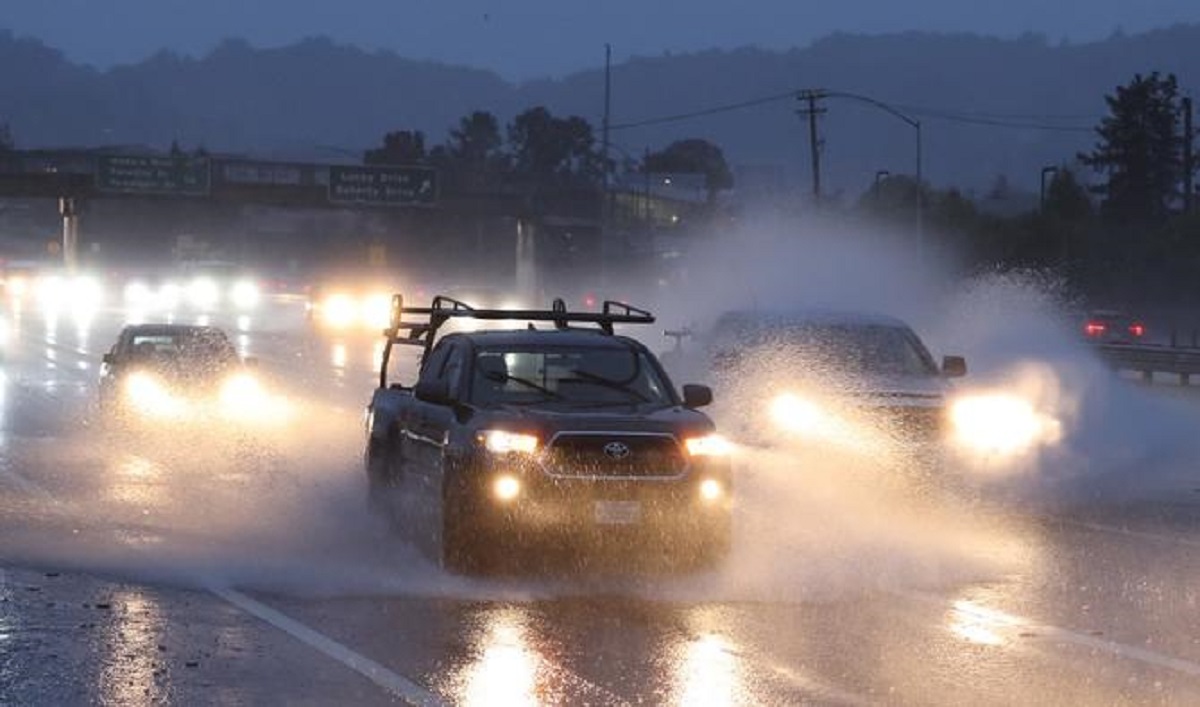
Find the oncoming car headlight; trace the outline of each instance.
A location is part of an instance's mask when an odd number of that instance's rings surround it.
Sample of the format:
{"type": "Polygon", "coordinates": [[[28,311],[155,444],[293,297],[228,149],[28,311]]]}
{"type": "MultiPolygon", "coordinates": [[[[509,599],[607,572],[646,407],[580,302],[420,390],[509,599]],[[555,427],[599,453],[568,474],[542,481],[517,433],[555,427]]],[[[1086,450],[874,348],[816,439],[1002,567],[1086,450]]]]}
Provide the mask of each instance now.
{"type": "Polygon", "coordinates": [[[353,325],[358,315],[353,299],[347,295],[341,294],[329,295],[323,302],[321,309],[323,320],[330,326],[341,328],[353,325]]]}
{"type": "Polygon", "coordinates": [[[140,372],[134,372],[125,381],[125,393],[128,401],[132,408],[143,414],[158,417],[174,417],[182,414],[185,409],[184,403],[174,395],[157,379],[148,373],[140,372]]]}
{"type": "Polygon", "coordinates": [[[220,297],[219,287],[213,279],[208,277],[197,277],[189,284],[187,292],[188,299],[192,306],[203,309],[213,308],[218,304],[220,297]]]}
{"type": "Polygon", "coordinates": [[[722,436],[714,433],[699,437],[690,438],[685,441],[685,448],[690,456],[728,456],[732,451],[732,444],[722,436]]]}
{"type": "Polygon", "coordinates": [[[530,434],[517,433],[501,430],[490,430],[479,433],[479,439],[489,452],[500,454],[513,453],[533,453],[538,449],[539,441],[537,436],[530,434]]]}
{"type": "Polygon", "coordinates": [[[818,432],[826,418],[820,407],[811,401],[789,393],[785,393],[778,396],[770,403],[770,416],[773,423],[784,431],[797,433],[818,432]]]}
{"type": "Polygon", "coordinates": [[[261,297],[261,293],[258,286],[254,282],[247,280],[236,282],[230,291],[230,297],[234,306],[239,309],[251,309],[255,307],[259,304],[261,297]]]}
{"type": "Polygon", "coordinates": [[[373,328],[383,329],[389,326],[391,318],[391,296],[387,294],[376,294],[365,297],[362,303],[362,319],[365,324],[373,328]]]}
{"type": "Polygon", "coordinates": [[[244,373],[235,375],[226,380],[220,391],[220,402],[227,411],[235,412],[242,416],[253,416],[262,412],[266,402],[266,395],[258,381],[252,376],[244,373]]]}
{"type": "Polygon", "coordinates": [[[954,441],[961,447],[983,454],[1004,456],[1025,453],[1040,444],[1056,442],[1061,434],[1061,426],[1058,421],[1038,411],[1030,402],[1014,395],[1002,394],[986,394],[964,397],[954,401],[950,410],[950,419],[954,441]]]}

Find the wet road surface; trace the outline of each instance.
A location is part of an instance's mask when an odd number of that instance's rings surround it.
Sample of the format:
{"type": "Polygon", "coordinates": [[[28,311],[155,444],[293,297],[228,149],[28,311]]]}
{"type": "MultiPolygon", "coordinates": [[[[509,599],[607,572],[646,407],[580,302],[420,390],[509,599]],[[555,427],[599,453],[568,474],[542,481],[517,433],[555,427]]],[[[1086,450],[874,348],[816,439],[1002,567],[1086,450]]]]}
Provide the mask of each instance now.
{"type": "Polygon", "coordinates": [[[471,579],[448,575],[396,538],[366,508],[360,464],[361,408],[374,384],[377,343],[370,336],[339,339],[311,334],[294,303],[274,303],[257,319],[223,322],[293,411],[282,431],[166,429],[147,435],[121,435],[100,424],[93,406],[98,360],[114,339],[120,320],[106,313],[85,325],[61,316],[52,327],[36,312],[10,321],[4,360],[0,436],[0,704],[800,704],[1200,704],[1200,474],[1153,499],[1036,510],[976,498],[931,501],[848,490],[814,481],[805,497],[780,500],[780,489],[796,489],[790,468],[747,468],[733,556],[719,569],[688,573],[602,556],[577,565],[573,557],[527,572],[471,579]]]}

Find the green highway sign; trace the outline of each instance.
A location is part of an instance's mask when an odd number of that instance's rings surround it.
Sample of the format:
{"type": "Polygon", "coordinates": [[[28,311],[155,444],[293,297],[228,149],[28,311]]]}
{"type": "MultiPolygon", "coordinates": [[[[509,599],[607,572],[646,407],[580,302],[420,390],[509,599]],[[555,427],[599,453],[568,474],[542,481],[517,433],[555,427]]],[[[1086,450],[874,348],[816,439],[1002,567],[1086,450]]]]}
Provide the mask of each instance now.
{"type": "Polygon", "coordinates": [[[329,171],[329,199],[332,204],[348,204],[390,206],[429,205],[436,201],[437,193],[436,170],[424,167],[380,167],[330,166],[329,171]]]}
{"type": "Polygon", "coordinates": [[[210,189],[210,163],[207,157],[135,155],[104,155],[99,157],[97,165],[97,187],[100,191],[133,194],[187,196],[208,196],[210,189]]]}

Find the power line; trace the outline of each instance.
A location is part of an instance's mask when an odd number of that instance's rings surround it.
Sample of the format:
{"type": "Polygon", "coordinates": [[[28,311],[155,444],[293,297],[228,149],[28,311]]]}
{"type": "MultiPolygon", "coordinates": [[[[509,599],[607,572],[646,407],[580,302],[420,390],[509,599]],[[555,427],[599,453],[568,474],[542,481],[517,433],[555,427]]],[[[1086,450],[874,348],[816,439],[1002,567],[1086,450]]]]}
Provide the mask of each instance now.
{"type": "MultiPolygon", "coordinates": [[[[974,112],[900,104],[886,104],[915,115],[951,122],[988,127],[1045,131],[1090,133],[1094,131],[1094,126],[1057,124],[1048,121],[1085,119],[1089,117],[1081,114],[1008,114],[974,112]]],[[[735,103],[719,105],[699,110],[610,125],[609,130],[624,130],[689,120],[793,99],[802,94],[801,89],[784,93],[769,95],[735,103]]]]}
{"type": "Polygon", "coordinates": [[[610,131],[629,129],[692,119],[781,101],[794,99],[799,93],[798,91],[790,91],[785,93],[747,100],[738,103],[721,105],[691,112],[665,116],[626,123],[610,125],[610,131]]]}

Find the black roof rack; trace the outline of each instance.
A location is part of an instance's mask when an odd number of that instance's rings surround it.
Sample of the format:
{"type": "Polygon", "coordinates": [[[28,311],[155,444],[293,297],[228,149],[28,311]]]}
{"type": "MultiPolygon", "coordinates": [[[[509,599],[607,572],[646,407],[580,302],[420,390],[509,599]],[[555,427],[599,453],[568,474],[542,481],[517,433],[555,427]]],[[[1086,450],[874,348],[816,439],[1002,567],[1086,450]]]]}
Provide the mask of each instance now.
{"type": "Polygon", "coordinates": [[[429,307],[405,307],[402,294],[394,294],[392,299],[390,325],[384,332],[389,344],[384,350],[380,375],[381,387],[386,387],[386,372],[392,344],[422,346],[422,357],[426,356],[431,349],[439,329],[452,319],[463,318],[487,321],[540,321],[553,322],[556,329],[563,330],[571,328],[571,324],[596,324],[603,333],[613,335],[615,324],[652,324],[656,319],[649,311],[621,302],[605,300],[600,311],[569,311],[561,298],[554,299],[550,310],[510,309],[477,309],[466,303],[443,295],[435,295],[429,307]],[[424,318],[421,320],[405,320],[408,315],[424,318]]]}

